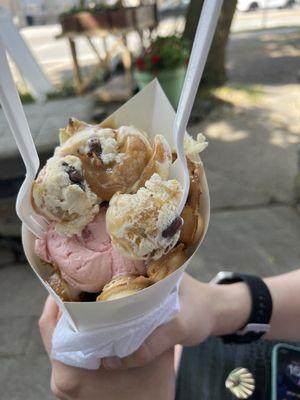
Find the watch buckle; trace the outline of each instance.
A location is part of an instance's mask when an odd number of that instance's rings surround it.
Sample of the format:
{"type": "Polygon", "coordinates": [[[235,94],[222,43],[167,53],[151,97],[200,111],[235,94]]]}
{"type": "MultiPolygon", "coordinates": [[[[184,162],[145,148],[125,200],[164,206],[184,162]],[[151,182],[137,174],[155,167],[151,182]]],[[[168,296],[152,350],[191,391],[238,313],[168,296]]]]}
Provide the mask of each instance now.
{"type": "Polygon", "coordinates": [[[270,330],[271,326],[270,324],[251,323],[249,323],[242,329],[236,332],[237,335],[242,336],[246,335],[246,334],[251,332],[254,333],[266,333],[270,330]]]}

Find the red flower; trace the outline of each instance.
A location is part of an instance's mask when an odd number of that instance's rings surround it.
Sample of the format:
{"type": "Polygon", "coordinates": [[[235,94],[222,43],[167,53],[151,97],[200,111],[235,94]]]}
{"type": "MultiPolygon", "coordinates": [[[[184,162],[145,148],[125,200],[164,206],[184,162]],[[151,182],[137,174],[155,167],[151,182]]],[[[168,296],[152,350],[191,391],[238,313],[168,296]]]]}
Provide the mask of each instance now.
{"type": "Polygon", "coordinates": [[[145,62],[143,58],[141,57],[139,57],[136,61],[136,67],[140,70],[144,70],[145,68],[145,62]]]}
{"type": "Polygon", "coordinates": [[[161,56],[157,54],[153,54],[152,56],[151,54],[151,62],[152,64],[156,64],[160,61],[161,57],[161,56]]]}

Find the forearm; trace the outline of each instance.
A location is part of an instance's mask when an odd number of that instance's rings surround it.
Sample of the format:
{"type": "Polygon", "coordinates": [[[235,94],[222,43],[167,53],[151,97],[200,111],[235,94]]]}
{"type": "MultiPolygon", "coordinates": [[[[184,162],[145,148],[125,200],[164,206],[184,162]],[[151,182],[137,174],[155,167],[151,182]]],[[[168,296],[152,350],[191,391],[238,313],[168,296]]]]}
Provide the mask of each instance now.
{"type": "Polygon", "coordinates": [[[271,293],[273,301],[273,311],[271,321],[271,329],[265,337],[269,339],[288,340],[300,340],[300,269],[289,273],[265,279],[265,281],[271,293]]]}
{"type": "MultiPolygon", "coordinates": [[[[296,340],[300,340],[300,270],[282,275],[264,279],[271,293],[273,301],[273,311],[271,321],[271,330],[265,337],[269,339],[296,340]]],[[[250,294],[246,284],[242,283],[228,285],[211,285],[210,294],[215,300],[213,310],[213,315],[214,321],[212,335],[222,335],[232,333],[241,328],[246,324],[250,314],[251,304],[250,294]]]]}
{"type": "Polygon", "coordinates": [[[108,371],[102,368],[96,371],[90,371],[66,366],[54,361],[53,373],[56,375],[52,378],[56,383],[56,394],[58,398],[72,400],[154,400],[174,400],[175,394],[174,353],[172,349],[158,357],[146,366],[138,368],[112,371],[108,371]]]}

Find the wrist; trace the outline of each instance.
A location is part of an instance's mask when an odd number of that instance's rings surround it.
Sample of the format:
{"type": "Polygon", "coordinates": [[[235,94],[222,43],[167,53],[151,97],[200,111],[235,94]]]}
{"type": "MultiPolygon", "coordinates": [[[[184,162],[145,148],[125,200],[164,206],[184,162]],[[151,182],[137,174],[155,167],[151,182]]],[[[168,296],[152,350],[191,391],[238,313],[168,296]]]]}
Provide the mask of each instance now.
{"type": "Polygon", "coordinates": [[[242,282],[226,285],[222,285],[210,284],[210,291],[212,306],[212,330],[211,335],[216,336],[220,336],[233,333],[245,326],[249,318],[251,310],[251,298],[249,290],[246,284],[242,282]]]}

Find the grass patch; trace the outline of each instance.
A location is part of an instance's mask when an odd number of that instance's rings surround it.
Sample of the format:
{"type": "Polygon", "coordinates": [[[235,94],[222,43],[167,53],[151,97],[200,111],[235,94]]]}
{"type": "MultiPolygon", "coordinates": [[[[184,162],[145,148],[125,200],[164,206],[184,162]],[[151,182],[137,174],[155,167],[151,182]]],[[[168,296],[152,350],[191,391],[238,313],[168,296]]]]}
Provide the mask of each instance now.
{"type": "Polygon", "coordinates": [[[47,93],[46,96],[47,100],[51,100],[62,99],[72,97],[76,95],[75,89],[73,83],[69,80],[64,80],[58,87],[52,91],[47,93]]]}
{"type": "MultiPolygon", "coordinates": [[[[78,96],[76,92],[73,80],[69,79],[65,79],[52,91],[47,93],[46,96],[47,100],[52,100],[68,98],[78,96]]],[[[84,86],[85,84],[84,93],[94,90],[98,86],[104,81],[104,72],[101,70],[96,73],[93,73],[92,79],[84,79],[84,86]]],[[[87,76],[89,71],[85,71],[87,76]]]]}
{"type": "Polygon", "coordinates": [[[22,104],[28,104],[35,103],[36,100],[32,94],[28,92],[19,92],[19,94],[22,104]]]}
{"type": "Polygon", "coordinates": [[[262,85],[256,85],[230,84],[232,85],[224,86],[219,88],[213,89],[213,94],[217,97],[223,100],[231,103],[236,106],[254,106],[259,103],[263,98],[265,92],[262,85]]]}
{"type": "Polygon", "coordinates": [[[209,115],[211,119],[216,115],[219,117],[231,114],[235,108],[247,108],[259,105],[264,96],[264,89],[262,85],[253,85],[231,84],[219,87],[214,87],[200,86],[198,94],[196,98],[190,120],[190,124],[194,124],[206,119],[209,115]]]}

